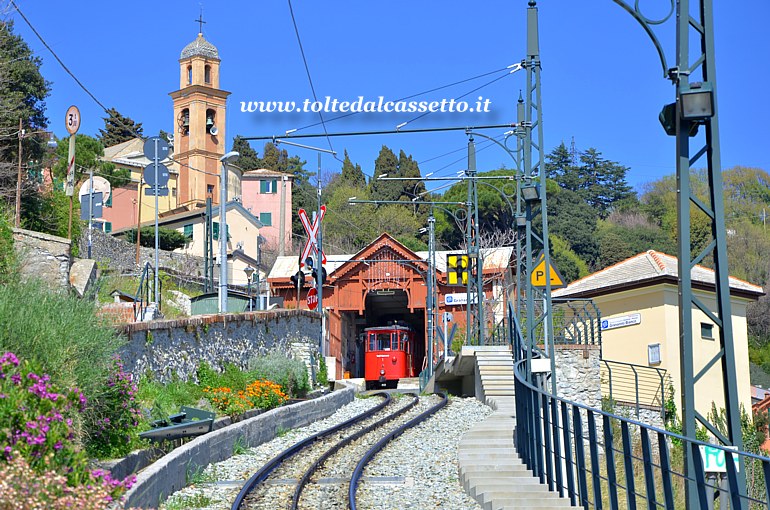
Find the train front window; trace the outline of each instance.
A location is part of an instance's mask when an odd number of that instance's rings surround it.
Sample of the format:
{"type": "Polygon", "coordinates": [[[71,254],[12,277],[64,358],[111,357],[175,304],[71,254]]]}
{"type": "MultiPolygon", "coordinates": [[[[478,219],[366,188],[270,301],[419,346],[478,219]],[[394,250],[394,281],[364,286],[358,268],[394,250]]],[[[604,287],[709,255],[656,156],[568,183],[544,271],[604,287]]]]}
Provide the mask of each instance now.
{"type": "Polygon", "coordinates": [[[391,350],[391,333],[389,332],[387,333],[378,333],[376,336],[376,342],[377,350],[391,350]]]}

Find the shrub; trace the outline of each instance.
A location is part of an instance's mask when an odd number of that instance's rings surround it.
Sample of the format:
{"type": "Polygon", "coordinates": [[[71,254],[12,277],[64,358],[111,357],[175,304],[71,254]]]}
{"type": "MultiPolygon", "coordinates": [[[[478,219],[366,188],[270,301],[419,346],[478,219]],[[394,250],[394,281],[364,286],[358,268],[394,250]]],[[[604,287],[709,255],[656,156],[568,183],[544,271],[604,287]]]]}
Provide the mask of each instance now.
{"type": "Polygon", "coordinates": [[[94,303],[49,290],[50,283],[35,281],[30,282],[14,282],[0,286],[0,350],[22,353],[60,384],[64,386],[78,386],[88,397],[99,394],[108,373],[111,358],[121,343],[113,328],[96,316],[94,303]]]}
{"type": "Polygon", "coordinates": [[[257,380],[246,386],[246,390],[234,390],[228,387],[206,388],[203,391],[214,407],[219,411],[233,418],[251,409],[259,409],[268,410],[285,403],[288,398],[279,385],[273,382],[264,380],[257,380]]]}
{"type": "MultiPolygon", "coordinates": [[[[160,250],[172,251],[178,248],[184,247],[188,241],[182,232],[166,227],[159,227],[158,232],[158,242],[160,250]]],[[[154,227],[141,227],[140,246],[155,248],[155,231],[154,227]]],[[[136,243],[136,228],[125,231],[125,240],[130,243],[136,243]]]]}
{"type": "Polygon", "coordinates": [[[100,471],[95,471],[88,476],[88,483],[74,486],[68,485],[66,477],[52,470],[35,472],[24,457],[19,455],[12,458],[0,472],[0,508],[11,510],[33,509],[68,510],[75,508],[82,510],[103,510],[123,491],[131,487],[133,480],[124,483],[115,481],[100,471]]]}
{"type": "Polygon", "coordinates": [[[283,388],[284,392],[293,397],[303,397],[310,389],[310,385],[306,365],[301,361],[289,358],[279,354],[267,354],[269,355],[255,358],[250,361],[250,373],[254,378],[270,380],[277,383],[283,388]]]}
{"type": "Polygon", "coordinates": [[[134,383],[131,375],[123,370],[123,365],[118,357],[114,357],[112,363],[112,369],[106,381],[105,390],[93,400],[93,410],[89,415],[90,420],[87,426],[86,448],[89,454],[101,458],[123,457],[139,444],[137,429],[141,415],[136,402],[137,387],[134,383]]]}
{"type": "Polygon", "coordinates": [[[0,284],[5,284],[13,278],[15,273],[14,269],[17,261],[13,245],[13,233],[9,216],[10,213],[0,210],[0,284]]]}
{"type": "Polygon", "coordinates": [[[99,506],[87,506],[95,501],[111,501],[132,485],[134,478],[130,477],[123,481],[114,480],[106,472],[90,469],[88,459],[74,442],[75,421],[85,408],[87,400],[78,389],[62,390],[53,383],[47,374],[39,375],[29,361],[22,362],[11,352],[0,355],[0,414],[3,418],[3,426],[0,430],[0,463],[6,464],[0,470],[0,500],[21,503],[24,508],[62,508],[58,504],[78,502],[85,508],[103,508],[99,506]],[[50,504],[32,505],[26,497],[38,498],[50,504]],[[13,494],[28,496],[16,499],[13,494]],[[34,493],[25,491],[33,489],[34,493]]]}
{"type": "Polygon", "coordinates": [[[13,452],[30,460],[31,468],[39,470],[46,467],[69,467],[72,462],[80,457],[72,442],[75,431],[73,419],[77,418],[77,410],[83,412],[87,400],[78,389],[62,391],[50,382],[48,374],[38,375],[29,361],[22,362],[12,353],[8,352],[0,356],[0,414],[3,418],[3,426],[0,430],[0,442],[6,460],[10,460],[13,452]]]}

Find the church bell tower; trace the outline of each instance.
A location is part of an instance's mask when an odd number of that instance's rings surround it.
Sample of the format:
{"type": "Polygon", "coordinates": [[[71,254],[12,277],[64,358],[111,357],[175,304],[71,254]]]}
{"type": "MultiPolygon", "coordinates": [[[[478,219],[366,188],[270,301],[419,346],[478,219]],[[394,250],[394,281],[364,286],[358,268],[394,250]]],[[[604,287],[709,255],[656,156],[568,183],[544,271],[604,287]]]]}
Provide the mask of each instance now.
{"type": "Polygon", "coordinates": [[[173,100],[175,158],[180,164],[179,172],[178,203],[193,205],[205,202],[208,195],[213,198],[214,204],[219,202],[219,175],[221,167],[219,160],[225,153],[225,132],[226,100],[230,93],[219,88],[220,70],[220,61],[217,48],[209,42],[199,33],[196,39],[189,44],[182,50],[179,61],[180,71],[180,89],[169,94],[173,100]]]}

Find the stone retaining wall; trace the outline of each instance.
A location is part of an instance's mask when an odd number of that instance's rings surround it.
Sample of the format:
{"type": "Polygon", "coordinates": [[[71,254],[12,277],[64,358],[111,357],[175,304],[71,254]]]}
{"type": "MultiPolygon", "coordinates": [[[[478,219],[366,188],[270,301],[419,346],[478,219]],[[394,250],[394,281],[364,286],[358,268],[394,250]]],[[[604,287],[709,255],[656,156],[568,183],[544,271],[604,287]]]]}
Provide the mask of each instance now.
{"type": "Polygon", "coordinates": [[[316,399],[274,409],[254,417],[199,437],[166,455],[139,474],[136,483],[125,495],[125,508],[157,508],[162,499],[186,486],[188,472],[215,462],[219,462],[231,456],[236,442],[253,447],[274,439],[278,430],[301,427],[330,416],[340,407],[352,401],[356,392],[351,388],[347,388],[316,399]]]}
{"type": "Polygon", "coordinates": [[[14,247],[20,258],[20,272],[23,278],[30,278],[39,279],[51,283],[52,288],[58,288],[65,291],[69,289],[69,274],[71,262],[71,241],[65,238],[28,230],[13,228],[14,247]]]}
{"type": "Polygon", "coordinates": [[[555,359],[558,396],[576,402],[598,409],[602,408],[601,381],[600,370],[601,366],[600,353],[600,345],[555,345],[555,359]]]}
{"type": "Polygon", "coordinates": [[[168,382],[175,376],[182,380],[195,380],[195,372],[199,361],[204,360],[217,368],[229,362],[241,368],[247,368],[250,358],[275,352],[303,360],[309,366],[309,358],[317,352],[318,332],[320,325],[320,315],[306,310],[274,310],[270,311],[233,314],[206,315],[176,320],[165,320],[127,324],[116,329],[129,340],[119,351],[126,370],[138,378],[150,372],[159,382],[168,382]]]}
{"type": "MultiPolygon", "coordinates": [[[[140,247],[140,264],[136,265],[135,252],[135,245],[124,240],[95,229],[92,234],[92,257],[104,268],[108,268],[112,271],[120,273],[128,273],[136,271],[148,262],[154,267],[154,248],[140,247]]],[[[204,272],[204,258],[186,254],[159,250],[159,264],[161,268],[172,269],[186,275],[202,276],[204,272]]],[[[79,240],[80,254],[87,253],[87,229],[79,240]]]]}

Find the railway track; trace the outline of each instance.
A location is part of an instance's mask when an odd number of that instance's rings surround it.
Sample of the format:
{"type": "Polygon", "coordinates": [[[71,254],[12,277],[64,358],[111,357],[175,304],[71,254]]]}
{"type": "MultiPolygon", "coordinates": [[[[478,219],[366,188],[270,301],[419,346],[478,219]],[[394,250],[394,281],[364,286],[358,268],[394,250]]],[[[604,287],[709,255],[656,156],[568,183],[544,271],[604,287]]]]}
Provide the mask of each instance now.
{"type": "Polygon", "coordinates": [[[384,401],[374,408],[341,424],[316,434],[288,448],[269,461],[247,481],[231,506],[232,510],[328,508],[355,508],[355,491],[365,464],[389,441],[426,418],[445,405],[447,401],[445,395],[420,398],[416,395],[406,395],[396,400],[385,394],[379,394],[384,401]]]}

